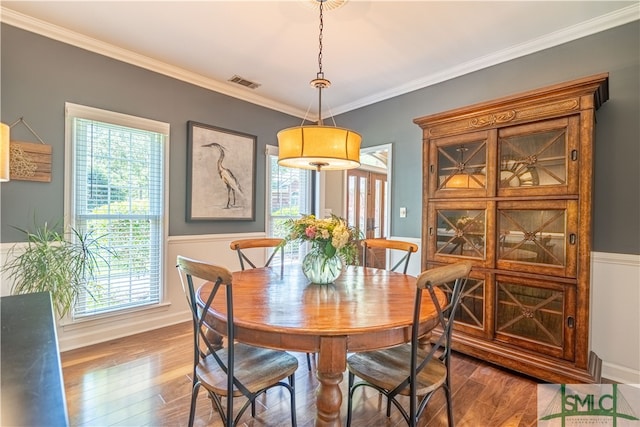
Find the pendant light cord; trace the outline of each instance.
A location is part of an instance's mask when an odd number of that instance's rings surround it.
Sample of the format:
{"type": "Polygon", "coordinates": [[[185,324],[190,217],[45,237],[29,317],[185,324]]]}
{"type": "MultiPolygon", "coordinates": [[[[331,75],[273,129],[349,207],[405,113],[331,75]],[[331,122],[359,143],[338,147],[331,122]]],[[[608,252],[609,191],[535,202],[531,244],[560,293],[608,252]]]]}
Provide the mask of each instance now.
{"type": "MultiPolygon", "coordinates": [[[[324,79],[324,75],[322,67],[323,32],[323,0],[319,0],[320,3],[319,8],[319,39],[318,37],[319,47],[318,62],[319,70],[317,74],[317,80],[324,79]]],[[[322,113],[322,85],[319,85],[318,88],[319,93],[318,108],[318,125],[323,126],[322,113]]]]}
{"type": "MultiPolygon", "coordinates": [[[[320,3],[319,8],[319,29],[318,44],[319,48],[318,59],[318,66],[319,70],[315,79],[311,81],[311,85],[318,89],[318,113],[317,126],[324,126],[322,115],[322,90],[330,86],[330,81],[324,78],[323,66],[322,64],[323,42],[323,30],[324,26],[323,11],[323,4],[325,0],[315,0],[320,3]]],[[[302,122],[302,126],[306,122],[311,106],[310,102],[302,122]]],[[[337,126],[332,113],[330,113],[331,119],[335,128],[337,126]]]]}
{"type": "Polygon", "coordinates": [[[324,0],[318,0],[320,3],[319,11],[320,9],[319,18],[319,50],[318,59],[319,71],[317,75],[318,78],[324,78],[322,67],[322,60],[323,38],[323,6],[324,0]]]}

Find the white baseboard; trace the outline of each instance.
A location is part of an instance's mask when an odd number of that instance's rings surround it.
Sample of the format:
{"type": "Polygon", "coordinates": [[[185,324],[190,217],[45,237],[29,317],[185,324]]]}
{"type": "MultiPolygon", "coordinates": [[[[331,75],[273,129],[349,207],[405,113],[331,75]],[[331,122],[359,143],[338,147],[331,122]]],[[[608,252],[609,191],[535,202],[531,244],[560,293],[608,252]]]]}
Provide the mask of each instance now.
{"type": "Polygon", "coordinates": [[[640,384],[640,371],[629,368],[611,363],[603,361],[602,368],[602,377],[607,379],[618,383],[629,384],[640,384]]]}
{"type": "Polygon", "coordinates": [[[67,351],[92,345],[141,333],[189,321],[192,318],[188,308],[181,312],[169,313],[159,318],[144,317],[140,316],[129,321],[107,327],[99,328],[95,326],[91,326],[84,328],[76,329],[71,332],[59,334],[59,347],[61,352],[67,351]]]}

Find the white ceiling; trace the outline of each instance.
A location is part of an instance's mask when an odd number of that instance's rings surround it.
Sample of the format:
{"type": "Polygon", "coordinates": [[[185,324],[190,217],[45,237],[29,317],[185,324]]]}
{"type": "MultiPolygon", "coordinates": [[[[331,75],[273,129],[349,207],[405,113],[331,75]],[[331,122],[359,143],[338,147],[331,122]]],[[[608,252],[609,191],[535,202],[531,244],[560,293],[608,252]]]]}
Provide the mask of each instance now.
{"type": "MultiPolygon", "coordinates": [[[[203,86],[224,93],[300,117],[316,118],[318,104],[317,90],[308,85],[318,71],[319,12],[312,0],[268,1],[2,1],[1,20],[6,23],[203,86]],[[227,82],[234,74],[261,85],[253,90],[227,82]]],[[[338,114],[524,55],[640,19],[640,1],[373,1],[351,0],[339,8],[324,11],[323,72],[333,85],[323,93],[323,116],[338,114]]]]}

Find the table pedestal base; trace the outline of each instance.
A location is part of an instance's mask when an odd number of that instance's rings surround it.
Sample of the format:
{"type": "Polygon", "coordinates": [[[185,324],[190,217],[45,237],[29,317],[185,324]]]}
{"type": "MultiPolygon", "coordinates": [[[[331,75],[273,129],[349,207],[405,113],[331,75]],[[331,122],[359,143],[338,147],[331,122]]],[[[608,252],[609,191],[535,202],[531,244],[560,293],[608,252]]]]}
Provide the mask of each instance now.
{"type": "Polygon", "coordinates": [[[324,427],[328,426],[337,427],[341,426],[340,408],[342,403],[342,394],[339,386],[343,378],[343,373],[346,368],[347,344],[346,336],[338,336],[336,337],[322,337],[320,343],[320,348],[318,354],[317,376],[319,383],[317,394],[317,410],[316,427],[324,427]]]}
{"type": "Polygon", "coordinates": [[[317,393],[317,412],[316,427],[333,426],[341,426],[340,409],[342,402],[342,395],[339,385],[343,378],[343,373],[322,374],[318,372],[317,377],[320,382],[317,393]]]}

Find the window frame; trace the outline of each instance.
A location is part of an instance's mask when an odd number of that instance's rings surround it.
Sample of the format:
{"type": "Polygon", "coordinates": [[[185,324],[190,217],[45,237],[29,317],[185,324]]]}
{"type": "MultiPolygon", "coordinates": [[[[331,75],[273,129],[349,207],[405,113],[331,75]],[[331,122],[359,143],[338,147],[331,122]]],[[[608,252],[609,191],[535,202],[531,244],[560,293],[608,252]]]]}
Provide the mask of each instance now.
{"type": "MultiPolygon", "coordinates": [[[[279,151],[277,146],[267,144],[265,148],[265,229],[265,234],[269,237],[282,237],[271,234],[273,228],[271,218],[271,201],[272,203],[271,194],[272,173],[271,164],[271,157],[277,157],[279,151]]],[[[307,188],[308,194],[307,198],[308,204],[308,211],[303,213],[313,213],[316,202],[316,194],[315,190],[316,186],[316,178],[311,170],[305,170],[299,169],[307,174],[307,188]]],[[[286,252],[283,254],[285,264],[295,262],[290,259],[286,252]]],[[[303,257],[307,249],[306,245],[303,245],[299,254],[300,259],[303,257]]]]}
{"type": "Polygon", "coordinates": [[[162,204],[160,223],[160,232],[158,286],[158,301],[153,303],[117,309],[75,317],[72,310],[63,323],[78,323],[108,317],[121,316],[129,313],[158,307],[166,304],[167,293],[166,266],[166,258],[168,241],[169,187],[169,164],[170,124],[154,120],[111,111],[72,103],[65,102],[65,159],[64,182],[64,223],[65,229],[75,226],[76,198],[76,187],[75,182],[76,166],[74,124],[74,119],[79,118],[107,123],[162,134],[164,139],[161,151],[160,184],[160,200],[162,204]]]}

